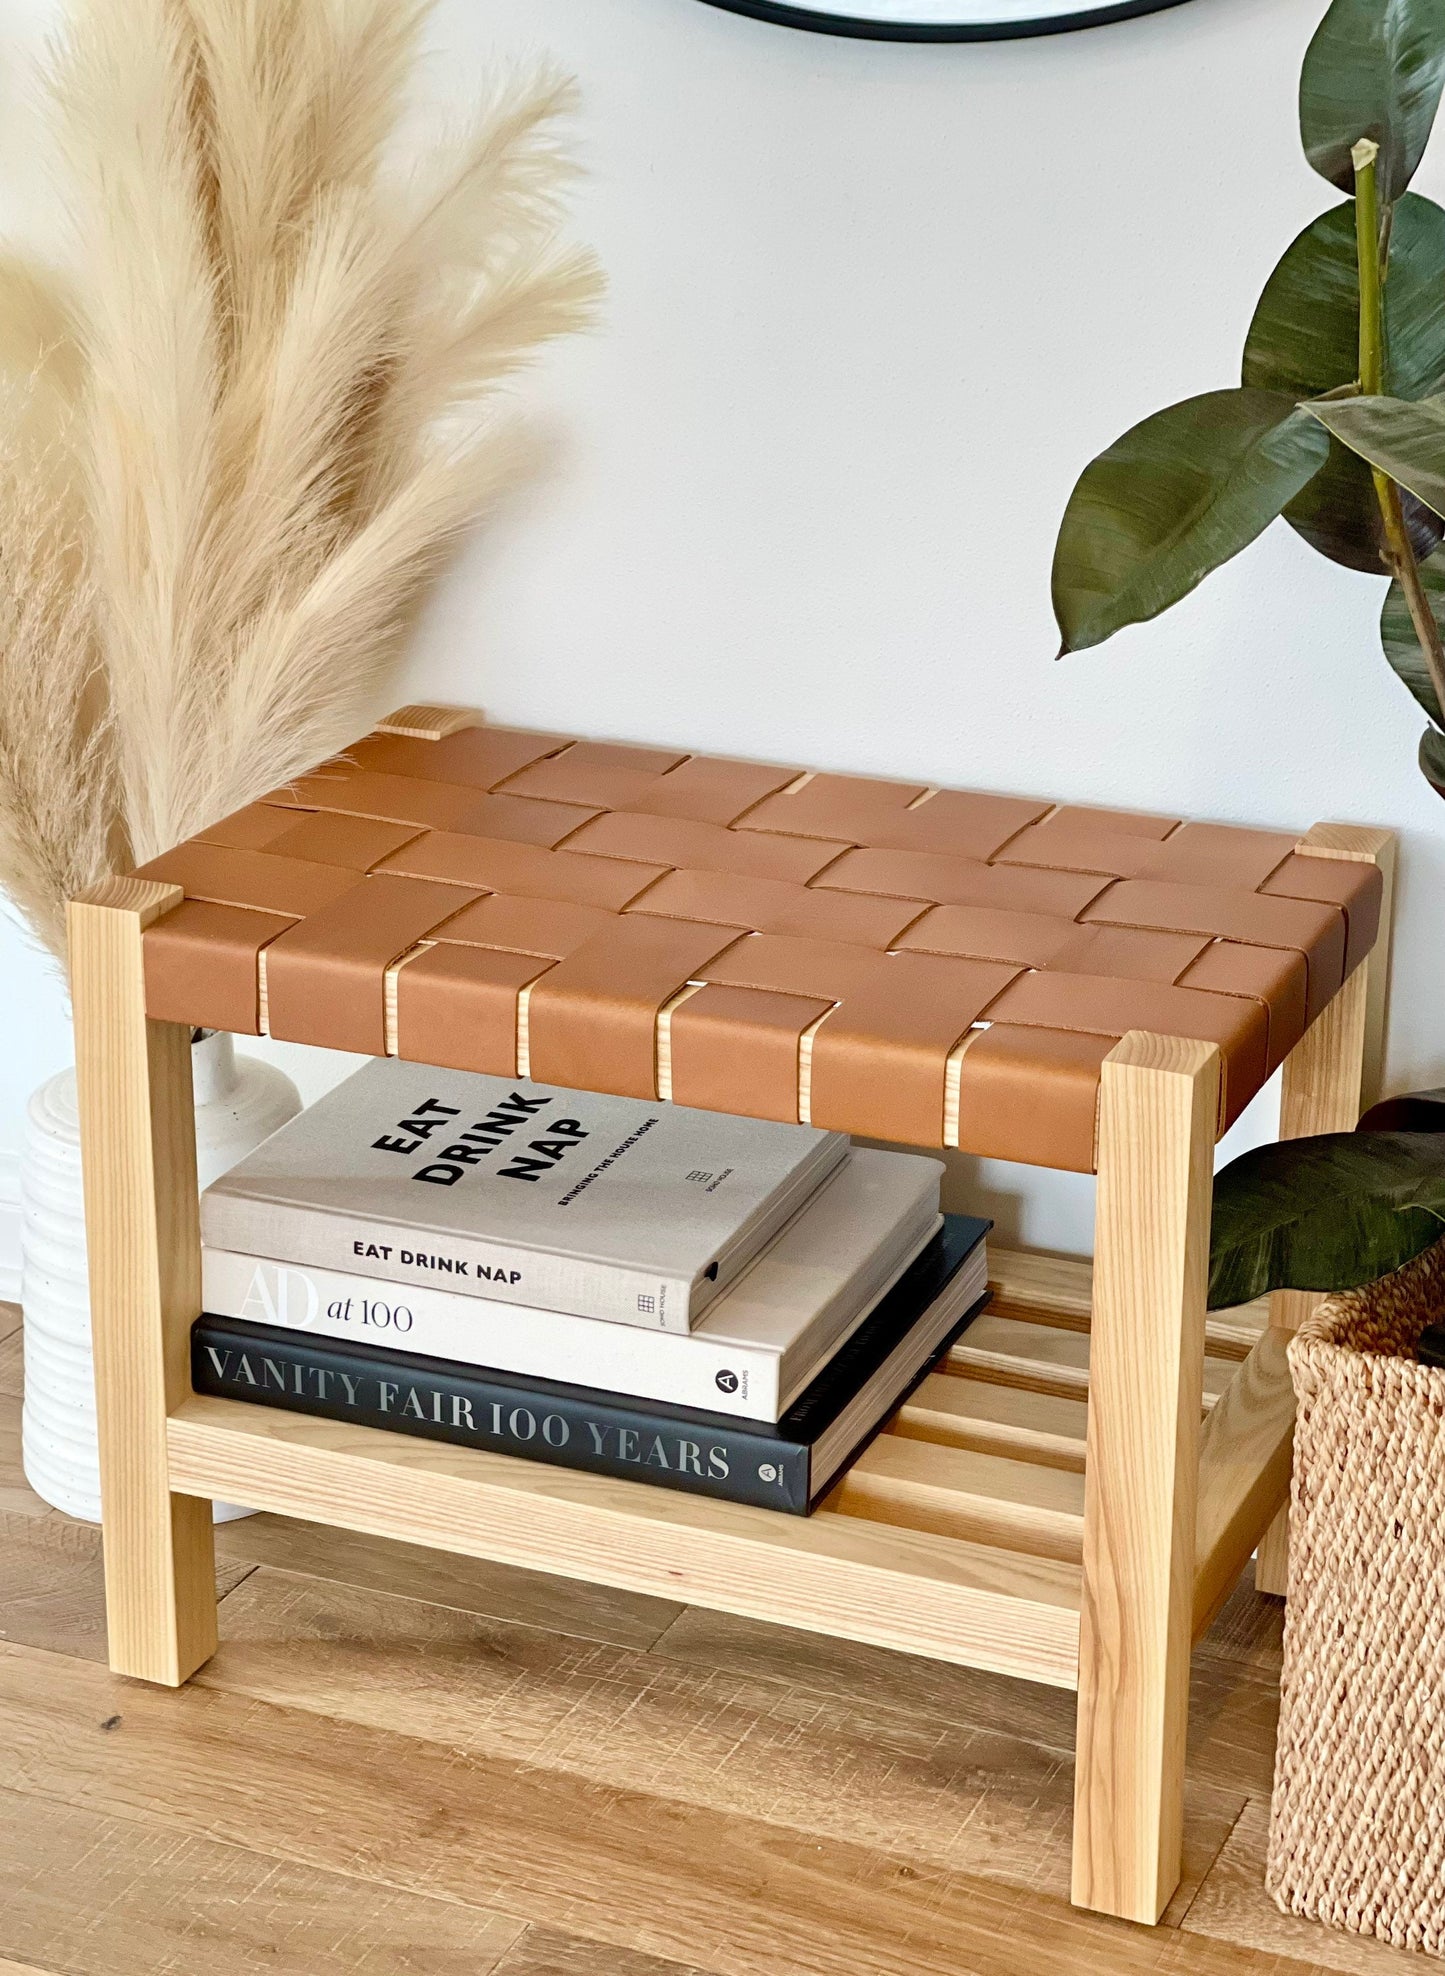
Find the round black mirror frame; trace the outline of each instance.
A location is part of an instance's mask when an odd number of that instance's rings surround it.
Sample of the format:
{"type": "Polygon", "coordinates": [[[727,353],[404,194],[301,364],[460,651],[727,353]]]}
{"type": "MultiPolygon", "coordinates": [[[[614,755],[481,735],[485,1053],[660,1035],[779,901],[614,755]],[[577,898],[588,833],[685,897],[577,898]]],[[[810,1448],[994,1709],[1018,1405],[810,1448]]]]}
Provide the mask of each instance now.
{"type": "Polygon", "coordinates": [[[1027,21],[956,26],[875,22],[844,14],[824,14],[787,4],[785,0],[704,0],[706,4],[771,23],[817,32],[851,37],[905,41],[952,42],[1010,39],[1052,34],[1105,25],[1183,4],[1185,0],[1114,0],[1073,13],[1027,21]]]}

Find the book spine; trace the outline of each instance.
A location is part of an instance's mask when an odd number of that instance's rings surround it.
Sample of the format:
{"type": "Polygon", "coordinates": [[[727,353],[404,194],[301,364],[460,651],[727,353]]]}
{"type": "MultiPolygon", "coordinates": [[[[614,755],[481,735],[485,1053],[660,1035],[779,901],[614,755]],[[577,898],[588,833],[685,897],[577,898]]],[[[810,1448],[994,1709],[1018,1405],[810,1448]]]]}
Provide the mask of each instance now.
{"type": "Polygon", "coordinates": [[[809,1511],[811,1461],[807,1446],[750,1429],[744,1424],[695,1423],[620,1398],[513,1380],[501,1384],[482,1371],[399,1353],[348,1349],[314,1337],[206,1317],[192,1329],[192,1382],[197,1391],[498,1452],[561,1467],[649,1482],[684,1492],[800,1514],[809,1511]]]}
{"type": "Polygon", "coordinates": [[[713,1341],[704,1332],[682,1336],[645,1331],[544,1309],[529,1309],[434,1287],[400,1287],[390,1280],[272,1261],[268,1258],[206,1248],[202,1258],[202,1301],[206,1312],[248,1323],[329,1336],[345,1343],[378,1346],[548,1381],[561,1375],[572,1384],[632,1394],[643,1399],[772,1422],[780,1411],[780,1361],[776,1352],[713,1341]]]}
{"type": "Polygon", "coordinates": [[[223,1194],[202,1197],[202,1238],[214,1246],[327,1269],[363,1273],[407,1286],[440,1288],[465,1296],[553,1310],[640,1329],[689,1333],[693,1323],[691,1282],[598,1260],[433,1232],[285,1203],[249,1201],[223,1194]]]}

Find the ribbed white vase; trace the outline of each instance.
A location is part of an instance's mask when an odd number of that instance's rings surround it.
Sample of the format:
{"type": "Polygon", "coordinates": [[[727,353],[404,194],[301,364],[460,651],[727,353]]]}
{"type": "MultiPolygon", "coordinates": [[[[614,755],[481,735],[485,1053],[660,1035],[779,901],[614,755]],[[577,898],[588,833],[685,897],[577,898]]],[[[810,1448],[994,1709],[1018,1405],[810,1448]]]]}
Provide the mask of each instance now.
{"type": "MultiPolygon", "coordinates": [[[[22,1183],[22,1299],[24,1352],[23,1465],[28,1484],[49,1504],[78,1519],[100,1522],[100,1492],[77,1098],[74,1071],[67,1068],[36,1090],[29,1103],[22,1183]]],[[[199,1185],[206,1187],[301,1109],[295,1083],[276,1067],[236,1054],[230,1034],[202,1032],[192,1049],[199,1185]]],[[[247,1514],[247,1510],[216,1504],[217,1521],[247,1514]]]]}

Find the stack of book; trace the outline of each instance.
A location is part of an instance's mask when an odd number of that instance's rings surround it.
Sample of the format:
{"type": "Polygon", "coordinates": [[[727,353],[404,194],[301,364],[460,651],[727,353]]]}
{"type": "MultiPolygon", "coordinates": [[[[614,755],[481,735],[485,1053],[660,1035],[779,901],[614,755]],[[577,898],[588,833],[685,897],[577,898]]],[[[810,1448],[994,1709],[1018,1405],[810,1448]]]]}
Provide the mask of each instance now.
{"type": "Polygon", "coordinates": [[[942,1166],[931,1158],[852,1147],[841,1134],[382,1060],[367,1065],[207,1189],[202,1199],[203,1308],[191,1341],[195,1389],[806,1515],[927,1370],[986,1294],[985,1223],[939,1213],[942,1166]]]}

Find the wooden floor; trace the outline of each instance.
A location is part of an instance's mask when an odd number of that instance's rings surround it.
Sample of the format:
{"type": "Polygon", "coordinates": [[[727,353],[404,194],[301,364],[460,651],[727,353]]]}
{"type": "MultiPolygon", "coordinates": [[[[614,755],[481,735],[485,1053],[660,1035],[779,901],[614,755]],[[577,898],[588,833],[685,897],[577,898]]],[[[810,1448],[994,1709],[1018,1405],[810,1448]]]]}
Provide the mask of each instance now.
{"type": "Polygon", "coordinates": [[[65,1976],[392,1976],[992,1976],[1045,1969],[1115,1976],[1302,1976],[1305,1971],[1420,1971],[1419,1959],[1280,1916],[1261,1888],[1283,1608],[1242,1587],[1195,1656],[1185,1879],[1161,1929],[1152,1932],[1075,1913],[1068,1904],[1073,1695],[604,1590],[261,1516],[219,1531],[222,1649],[189,1689],[174,1694],[111,1677],[105,1668],[98,1534],[46,1510],[24,1486],[19,1463],[19,1315],[0,1306],[0,1974],[65,1971],[65,1976]]]}

